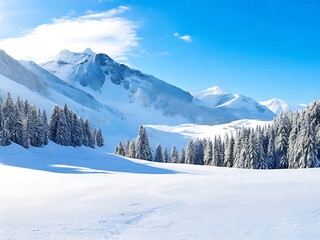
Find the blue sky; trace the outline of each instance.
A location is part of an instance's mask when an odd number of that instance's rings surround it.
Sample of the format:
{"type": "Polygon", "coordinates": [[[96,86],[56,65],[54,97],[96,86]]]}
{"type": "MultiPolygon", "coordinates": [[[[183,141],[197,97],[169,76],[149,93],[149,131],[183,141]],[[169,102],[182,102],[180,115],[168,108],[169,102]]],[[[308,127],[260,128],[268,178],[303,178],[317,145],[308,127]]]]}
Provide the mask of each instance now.
{"type": "Polygon", "coordinates": [[[134,0],[123,1],[119,0],[45,0],[18,0],[6,1],[0,0],[0,48],[4,48],[7,52],[17,58],[22,58],[31,54],[18,49],[14,45],[19,45],[15,38],[27,42],[23,49],[39,49],[39,45],[29,46],[37,36],[40,40],[47,31],[53,32],[50,27],[55,22],[54,29],[58,34],[42,41],[43,45],[52,52],[40,51],[51,55],[61,48],[82,48],[86,43],[95,51],[103,51],[120,61],[189,91],[198,91],[217,85],[227,92],[238,93],[252,97],[259,101],[277,97],[293,103],[307,103],[320,97],[320,5],[319,1],[241,0],[211,1],[200,0],[196,1],[164,0],[160,1],[134,0]],[[102,13],[104,11],[104,16],[94,16],[94,21],[100,21],[102,25],[97,25],[105,35],[100,36],[100,31],[92,32],[88,22],[88,30],[84,27],[71,27],[75,31],[72,36],[79,36],[80,40],[70,39],[68,30],[59,31],[70,21],[80,23],[84,21],[93,21],[93,14],[102,13]],[[63,39],[67,38],[65,46],[63,41],[57,41],[58,37],[63,39]],[[35,29],[43,33],[32,34],[35,29]],[[95,41],[95,36],[101,37],[99,42],[95,41]],[[105,12],[115,8],[116,12],[105,12]],[[22,38],[29,34],[33,35],[28,38],[22,38]],[[85,42],[90,34],[92,38],[85,42]],[[40,24],[44,26],[37,29],[40,24]]]}

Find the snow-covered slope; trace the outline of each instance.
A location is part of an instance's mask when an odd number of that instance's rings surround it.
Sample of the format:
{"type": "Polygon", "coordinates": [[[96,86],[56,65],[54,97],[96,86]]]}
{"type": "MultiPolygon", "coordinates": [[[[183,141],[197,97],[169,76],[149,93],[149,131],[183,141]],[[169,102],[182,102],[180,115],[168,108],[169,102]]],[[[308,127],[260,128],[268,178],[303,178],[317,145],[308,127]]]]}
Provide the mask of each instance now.
{"type": "Polygon", "coordinates": [[[295,111],[300,110],[305,108],[307,106],[304,104],[291,104],[283,100],[276,98],[274,98],[263,102],[259,102],[260,104],[265,106],[268,108],[277,115],[282,112],[295,111]]]}
{"type": "Polygon", "coordinates": [[[254,240],[259,239],[272,240],[276,239],[293,240],[318,240],[320,233],[320,189],[320,169],[271,170],[234,169],[204,166],[158,163],[123,158],[92,149],[63,147],[52,144],[43,148],[32,148],[27,150],[14,144],[8,147],[0,147],[0,240],[19,239],[37,240],[48,239],[88,240],[97,239],[105,240],[110,239],[140,240],[145,239],[197,239],[206,240],[217,239],[221,240],[239,239],[254,240]]]}
{"type": "Polygon", "coordinates": [[[258,103],[252,98],[237,94],[233,95],[225,92],[221,89],[216,86],[206,90],[194,93],[193,92],[193,96],[199,100],[198,104],[221,110],[235,117],[235,119],[248,119],[271,120],[276,115],[266,107],[258,103]]]}
{"type": "Polygon", "coordinates": [[[28,88],[33,91],[36,91],[47,97],[51,96],[50,95],[50,91],[48,87],[33,73],[29,71],[18,61],[14,59],[8,55],[2,50],[0,50],[0,75],[2,75],[7,78],[12,80],[28,88]]]}
{"type": "Polygon", "coordinates": [[[21,61],[21,62],[25,68],[32,72],[41,79],[44,84],[52,90],[53,90],[62,94],[71,99],[84,106],[86,106],[95,110],[99,110],[102,106],[100,103],[89,94],[65,82],[58,78],[54,75],[42,68],[35,63],[30,61],[21,61]]]}

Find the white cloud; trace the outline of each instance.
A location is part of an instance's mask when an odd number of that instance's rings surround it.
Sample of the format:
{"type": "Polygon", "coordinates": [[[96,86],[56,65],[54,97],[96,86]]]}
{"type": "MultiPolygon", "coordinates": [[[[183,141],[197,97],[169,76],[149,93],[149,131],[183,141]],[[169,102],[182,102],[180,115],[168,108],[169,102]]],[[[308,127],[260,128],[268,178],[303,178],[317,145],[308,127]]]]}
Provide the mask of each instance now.
{"type": "Polygon", "coordinates": [[[179,37],[179,38],[187,42],[191,42],[192,40],[190,35],[186,35],[179,37]]]}
{"type": "Polygon", "coordinates": [[[52,23],[40,25],[29,31],[21,37],[11,38],[0,40],[0,49],[4,49],[7,53],[18,59],[30,59],[38,62],[55,55],[63,49],[79,52],[89,47],[96,52],[102,52],[107,54],[117,60],[126,60],[128,56],[138,44],[139,39],[136,32],[137,26],[135,23],[123,17],[119,16],[130,8],[122,6],[108,11],[93,13],[78,17],[72,17],[68,16],[58,19],[54,19],[52,23]]]}
{"type": "Polygon", "coordinates": [[[191,42],[192,40],[191,36],[187,34],[188,35],[180,36],[181,35],[177,32],[173,34],[175,35],[174,36],[179,38],[180,39],[181,39],[187,42],[191,42]]]}

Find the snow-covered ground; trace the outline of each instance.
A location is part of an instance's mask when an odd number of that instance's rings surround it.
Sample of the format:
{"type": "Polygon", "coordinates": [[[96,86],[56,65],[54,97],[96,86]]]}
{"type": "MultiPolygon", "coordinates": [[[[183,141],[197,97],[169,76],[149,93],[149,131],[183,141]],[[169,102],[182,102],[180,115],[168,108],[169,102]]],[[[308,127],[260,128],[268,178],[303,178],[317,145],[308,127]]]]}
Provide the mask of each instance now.
{"type": "Polygon", "coordinates": [[[248,170],[174,164],[156,163],[127,159],[105,153],[101,150],[81,148],[62,147],[52,144],[43,148],[33,148],[26,150],[16,145],[0,148],[0,240],[17,239],[31,240],[44,239],[126,239],[266,239],[320,239],[320,169],[274,170],[248,170]]]}

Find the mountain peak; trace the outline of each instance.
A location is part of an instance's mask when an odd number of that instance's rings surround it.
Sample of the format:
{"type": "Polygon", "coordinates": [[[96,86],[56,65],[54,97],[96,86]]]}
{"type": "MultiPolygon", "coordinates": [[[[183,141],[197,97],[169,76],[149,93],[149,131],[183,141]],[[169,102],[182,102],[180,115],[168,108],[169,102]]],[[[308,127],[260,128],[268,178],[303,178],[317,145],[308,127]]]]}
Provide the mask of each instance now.
{"type": "Polygon", "coordinates": [[[222,89],[217,86],[212,86],[214,87],[211,87],[205,90],[195,93],[195,95],[207,96],[210,95],[226,95],[227,93],[222,90],[222,89]]]}
{"type": "Polygon", "coordinates": [[[95,51],[94,53],[90,48],[86,48],[83,52],[84,54],[91,55],[95,55],[95,51]]]}
{"type": "Polygon", "coordinates": [[[262,102],[260,102],[260,104],[265,106],[278,115],[281,112],[296,111],[304,108],[306,107],[302,105],[292,104],[287,102],[281,99],[277,98],[275,98],[262,102]]]}

